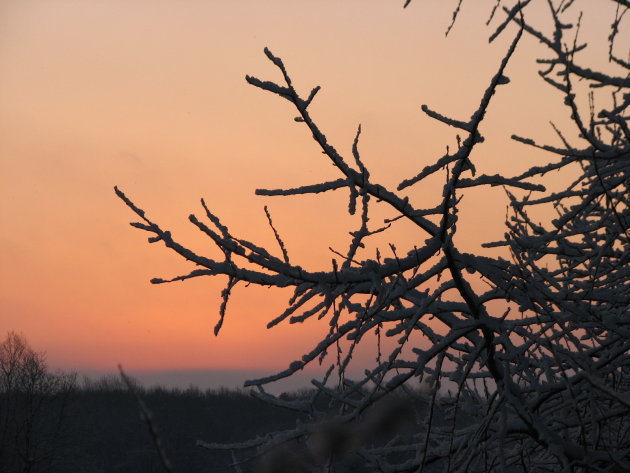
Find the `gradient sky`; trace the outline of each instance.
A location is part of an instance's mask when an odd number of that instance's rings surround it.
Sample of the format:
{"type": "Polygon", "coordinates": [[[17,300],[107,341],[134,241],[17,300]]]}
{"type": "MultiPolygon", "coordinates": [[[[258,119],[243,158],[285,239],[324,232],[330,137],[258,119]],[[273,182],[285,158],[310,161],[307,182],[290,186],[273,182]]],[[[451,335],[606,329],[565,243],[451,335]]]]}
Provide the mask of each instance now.
{"type": "MultiPolygon", "coordinates": [[[[0,332],[21,331],[36,349],[45,351],[53,368],[112,371],[119,361],[130,370],[167,369],[275,370],[300,357],[327,329],[315,321],[299,326],[281,326],[269,331],[264,325],[282,310],[288,293],[237,285],[221,335],[213,336],[224,279],[216,278],[153,287],[149,279],[187,273],[190,267],[159,244],[148,245],[144,234],[127,225],[133,215],[113,193],[116,184],[154,219],[195,248],[219,256],[186,220],[191,211],[200,214],[200,196],[236,235],[277,250],[262,209],[267,204],[294,260],[310,269],[330,265],[329,245],[342,250],[356,221],[347,217],[346,193],[304,198],[265,198],[253,196],[255,188],[293,187],[338,177],[322,156],[286,102],[246,84],[245,74],[279,81],[279,74],[262,53],[265,45],[284,60],[297,86],[306,92],[316,85],[323,86],[311,110],[337,150],[348,154],[359,122],[363,127],[361,150],[374,178],[391,187],[443,154],[447,144],[455,147],[454,132],[422,114],[420,104],[463,119],[470,117],[515,32],[511,25],[504,36],[490,45],[485,21],[494,2],[466,2],[450,37],[443,37],[456,2],[417,0],[404,10],[401,1],[371,0],[166,1],[162,0],[8,0],[0,3],[0,332]]],[[[560,96],[539,79],[534,61],[542,49],[526,37],[508,69],[512,84],[499,90],[482,130],[487,140],[474,154],[479,172],[514,174],[545,160],[545,155],[510,141],[512,132],[557,145],[549,120],[570,130],[560,96]]],[[[459,243],[469,251],[502,235],[506,201],[502,190],[466,192],[458,227],[459,243]]],[[[599,66],[613,13],[599,4],[584,15],[584,37],[591,42],[595,54],[583,58],[599,66]]],[[[402,249],[425,240],[415,229],[399,226],[388,237],[402,249]]],[[[433,205],[439,182],[434,187],[416,186],[408,192],[418,207],[433,205]]],[[[532,15],[546,25],[543,14],[532,10],[532,15]]]]}

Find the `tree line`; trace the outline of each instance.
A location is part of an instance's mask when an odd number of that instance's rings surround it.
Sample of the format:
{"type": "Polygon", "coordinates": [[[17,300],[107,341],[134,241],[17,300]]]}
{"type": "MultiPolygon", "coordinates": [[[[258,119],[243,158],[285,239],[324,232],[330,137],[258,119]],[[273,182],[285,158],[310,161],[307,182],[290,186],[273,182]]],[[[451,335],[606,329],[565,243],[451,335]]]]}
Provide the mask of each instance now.
{"type": "MultiPolygon", "coordinates": [[[[185,389],[156,387],[146,388],[132,379],[128,383],[121,377],[112,375],[94,379],[87,378],[79,380],[74,373],[50,372],[44,355],[33,350],[22,335],[10,332],[0,344],[0,473],[103,473],[122,472],[145,473],[165,471],[158,450],[135,397],[139,396],[151,415],[151,420],[172,470],[176,472],[254,472],[277,471],[279,458],[283,468],[291,468],[291,459],[298,464],[312,449],[302,442],[295,442],[285,450],[248,462],[239,451],[203,449],[199,442],[239,443],[247,439],[265,436],[269,432],[293,427],[308,419],[303,414],[261,401],[246,391],[222,388],[203,391],[193,386],[185,389]]],[[[410,430],[404,419],[409,409],[425,409],[427,404],[420,393],[410,392],[372,415],[369,421],[353,430],[345,429],[331,417],[320,433],[314,452],[326,452],[333,448],[351,471],[362,462],[353,452],[360,446],[356,442],[378,442],[384,433],[398,426],[410,430]]],[[[310,398],[311,391],[304,390],[280,395],[280,399],[287,403],[303,402],[310,398]]],[[[317,408],[332,411],[337,407],[320,397],[317,408]]]]}

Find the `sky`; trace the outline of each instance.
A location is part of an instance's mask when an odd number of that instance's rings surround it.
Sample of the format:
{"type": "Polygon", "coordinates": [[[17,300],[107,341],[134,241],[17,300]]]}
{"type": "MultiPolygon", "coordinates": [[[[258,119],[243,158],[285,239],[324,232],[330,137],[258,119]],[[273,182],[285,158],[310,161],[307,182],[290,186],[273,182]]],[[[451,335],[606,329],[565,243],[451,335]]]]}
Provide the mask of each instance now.
{"type": "MultiPolygon", "coordinates": [[[[359,122],[362,126],[361,154],[377,181],[392,187],[442,155],[448,145],[455,146],[455,132],[421,113],[421,104],[466,120],[474,110],[515,33],[513,25],[495,42],[487,44],[493,28],[484,25],[494,2],[466,2],[449,37],[444,37],[456,2],[417,0],[404,10],[401,1],[266,0],[262,1],[181,0],[5,0],[0,3],[0,333],[20,331],[35,349],[45,351],[50,367],[83,372],[113,372],[119,363],[132,372],[163,371],[271,372],[282,369],[312,347],[327,329],[325,324],[282,325],[268,331],[265,324],[283,310],[289,293],[263,288],[236,286],[221,335],[213,336],[224,278],[151,286],[150,279],[188,273],[190,266],[159,244],[148,245],[145,234],[127,225],[134,217],[112,191],[116,184],[157,222],[197,250],[218,257],[215,250],[187,221],[189,213],[203,214],[199,201],[202,197],[235,235],[277,249],[262,208],[267,205],[293,259],[306,268],[324,269],[332,258],[328,247],[344,248],[356,221],[347,215],[347,196],[338,194],[299,198],[257,197],[256,188],[294,187],[338,178],[286,101],[246,84],[246,73],[269,81],[282,79],[263,53],[264,46],[283,59],[298,88],[306,93],[316,85],[322,86],[311,111],[333,145],[348,155],[359,122]]],[[[498,92],[481,132],[487,137],[475,156],[479,172],[514,174],[545,161],[546,155],[509,140],[512,133],[559,145],[548,121],[571,129],[559,95],[539,79],[535,60],[544,50],[534,41],[525,37],[507,71],[512,83],[498,92]]],[[[507,200],[501,189],[465,192],[458,228],[458,244],[467,251],[479,251],[480,243],[501,238],[507,200]]],[[[605,41],[614,13],[597,2],[583,17],[583,32],[595,52],[584,54],[585,61],[605,67],[605,41]]],[[[400,225],[386,237],[400,248],[409,248],[425,239],[416,229],[400,225]]],[[[407,194],[420,207],[428,207],[439,195],[439,181],[410,189],[407,194]]],[[[541,10],[533,10],[531,17],[549,27],[541,10]]],[[[550,186],[561,185],[563,177],[551,177],[550,186]]],[[[366,361],[375,347],[366,347],[366,361]]]]}

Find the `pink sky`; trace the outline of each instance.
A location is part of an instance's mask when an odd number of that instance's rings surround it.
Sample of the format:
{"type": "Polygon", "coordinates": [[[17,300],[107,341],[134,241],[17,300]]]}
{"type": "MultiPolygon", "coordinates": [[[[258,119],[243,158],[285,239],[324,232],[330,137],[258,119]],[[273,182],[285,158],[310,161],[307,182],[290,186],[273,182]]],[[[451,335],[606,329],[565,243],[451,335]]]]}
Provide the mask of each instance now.
{"type": "MultiPolygon", "coordinates": [[[[133,215],[112,193],[117,184],[156,220],[197,249],[212,248],[186,221],[190,212],[200,213],[200,196],[238,236],[276,249],[262,209],[267,203],[294,259],[309,269],[330,261],[329,246],[343,248],[355,221],[347,216],[345,193],[313,198],[264,198],[253,196],[256,188],[292,187],[338,177],[284,101],[245,84],[245,74],[279,81],[278,73],[261,52],[266,45],[283,59],[301,90],[322,85],[312,111],[331,142],[343,153],[349,152],[358,122],[363,125],[362,153],[374,176],[391,187],[430,163],[456,142],[452,131],[422,114],[420,104],[465,120],[475,109],[513,34],[513,29],[490,46],[485,21],[494,1],[477,8],[467,1],[449,38],[444,37],[455,2],[417,0],[404,11],[401,1],[167,1],[25,0],[0,3],[0,332],[21,331],[36,349],[45,351],[53,368],[112,371],[119,362],[131,369],[281,369],[311,347],[327,327],[316,322],[265,330],[265,324],[282,310],[288,293],[237,286],[221,336],[213,335],[224,279],[209,279],[153,287],[149,279],[186,273],[190,267],[159,245],[147,245],[145,235],[127,225],[133,215]]],[[[558,95],[538,79],[534,61],[542,49],[527,37],[507,70],[513,84],[499,91],[482,131],[488,140],[476,151],[476,165],[481,172],[514,174],[544,160],[546,156],[509,140],[512,132],[557,144],[548,121],[565,126],[568,114],[558,95]]],[[[503,190],[466,192],[459,227],[459,243],[469,251],[502,235],[506,201],[503,190]]],[[[613,13],[595,9],[585,15],[583,31],[607,32],[613,13]]],[[[388,236],[402,249],[422,242],[423,236],[403,225],[388,236]]],[[[437,187],[414,187],[407,193],[416,203],[435,202],[437,187]]],[[[591,38],[596,55],[604,46],[605,36],[591,38]]]]}

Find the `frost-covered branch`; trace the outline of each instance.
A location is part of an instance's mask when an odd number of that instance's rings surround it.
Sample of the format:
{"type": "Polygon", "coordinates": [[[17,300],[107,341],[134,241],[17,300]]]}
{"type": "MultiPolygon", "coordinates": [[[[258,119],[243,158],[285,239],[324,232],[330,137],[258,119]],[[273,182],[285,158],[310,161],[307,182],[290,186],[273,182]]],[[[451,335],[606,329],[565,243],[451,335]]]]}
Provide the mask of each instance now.
{"type": "MultiPolygon", "coordinates": [[[[290,446],[304,451],[304,471],[319,471],[352,454],[374,471],[401,472],[433,469],[452,472],[630,471],[630,341],[630,194],[629,65],[618,52],[628,4],[619,0],[608,38],[610,69],[598,71],[577,63],[577,56],[589,46],[577,40],[581,22],[577,1],[548,0],[545,4],[553,27],[549,34],[533,23],[527,12],[542,1],[513,1],[509,4],[494,1],[488,22],[498,21],[489,40],[510,33],[509,24],[519,28],[469,119],[453,118],[423,105],[423,113],[458,132],[458,146],[410,176],[401,176],[397,189],[381,184],[359,152],[360,125],[352,142],[351,156],[345,156],[332,144],[309,110],[321,88],[316,87],[303,95],[295,87],[284,61],[265,48],[265,54],[281,78],[278,82],[246,76],[247,83],[286,100],[297,126],[304,126],[338,174],[337,179],[296,187],[256,190],[256,195],[283,198],[344,190],[340,203],[356,223],[344,250],[330,248],[333,256],[325,271],[303,268],[296,253],[291,255],[266,206],[265,212],[277,245],[273,251],[236,236],[202,201],[204,219],[191,215],[188,220],[213,243],[221,258],[195,253],[152,220],[117,187],[116,193],[140,220],[131,224],[196,266],[187,274],[151,282],[160,283],[209,276],[226,276],[227,284],[221,295],[217,333],[224,321],[231,290],[238,282],[294,290],[284,310],[269,321],[268,328],[318,319],[328,328],[322,339],[280,372],[247,382],[261,399],[302,413],[309,418],[292,429],[241,443],[227,445],[199,443],[206,448],[241,449],[245,458],[254,458],[290,446]],[[537,60],[541,78],[556,92],[578,134],[574,143],[567,131],[552,125],[562,145],[539,144],[538,139],[513,134],[514,143],[546,151],[549,161],[513,176],[476,173],[476,149],[494,96],[510,83],[507,74],[510,60],[525,34],[544,44],[552,56],[537,60]],[[457,247],[459,204],[469,187],[504,187],[510,207],[504,239],[483,245],[507,250],[502,258],[466,253],[457,247]],[[266,392],[265,386],[318,363],[329,366],[322,378],[313,380],[314,393],[306,400],[289,401],[266,392]],[[394,399],[415,406],[405,414],[413,423],[377,440],[365,434],[370,413],[394,399]],[[385,254],[373,245],[373,235],[383,235],[403,219],[417,228],[416,245],[403,251],[391,244],[385,254]],[[377,341],[375,361],[358,380],[348,379],[356,346],[377,341]],[[444,173],[442,192],[418,202],[401,192],[411,186],[421,186],[435,173],[444,173]],[[563,189],[546,192],[545,175],[569,167],[575,176],[563,189]],[[557,217],[541,223],[532,216],[536,207],[554,211],[557,217]],[[331,437],[333,430],[343,448],[321,447],[322,432],[331,437]],[[374,205],[386,206],[390,215],[384,222],[373,223],[374,205]],[[426,387],[427,396],[409,388],[411,381],[426,387]],[[580,82],[589,86],[583,111],[580,82]],[[605,94],[611,105],[597,107],[605,94]]],[[[456,5],[448,31],[465,16],[466,1],[456,5]]]]}

